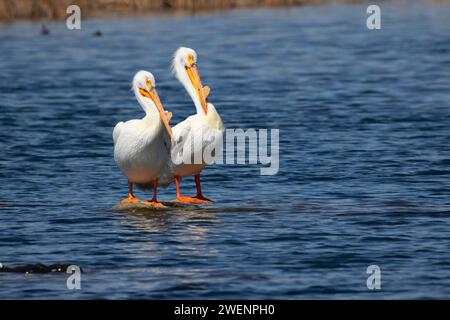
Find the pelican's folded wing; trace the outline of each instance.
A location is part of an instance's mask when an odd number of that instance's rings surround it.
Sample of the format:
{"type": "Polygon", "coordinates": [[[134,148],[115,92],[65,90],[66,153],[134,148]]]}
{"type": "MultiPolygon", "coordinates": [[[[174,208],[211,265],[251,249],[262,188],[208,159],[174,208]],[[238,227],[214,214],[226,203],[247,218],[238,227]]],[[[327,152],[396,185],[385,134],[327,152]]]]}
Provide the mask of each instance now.
{"type": "Polygon", "coordinates": [[[181,122],[172,128],[173,132],[173,138],[172,142],[171,151],[172,162],[179,164],[182,162],[183,154],[183,150],[186,146],[186,143],[192,143],[192,126],[191,119],[188,117],[187,119],[181,122]]]}
{"type": "Polygon", "coordinates": [[[117,123],[117,124],[114,128],[113,133],[113,137],[114,145],[115,145],[117,141],[119,136],[120,136],[120,133],[124,124],[124,122],[120,121],[122,122],[117,123]]]}

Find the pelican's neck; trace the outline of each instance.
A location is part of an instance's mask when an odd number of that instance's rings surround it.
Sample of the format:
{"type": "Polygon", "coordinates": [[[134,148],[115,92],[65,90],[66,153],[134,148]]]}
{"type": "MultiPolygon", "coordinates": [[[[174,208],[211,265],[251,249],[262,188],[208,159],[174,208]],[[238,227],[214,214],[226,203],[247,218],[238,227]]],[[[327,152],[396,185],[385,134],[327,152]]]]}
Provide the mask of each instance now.
{"type": "Polygon", "coordinates": [[[158,111],[152,100],[150,99],[142,96],[139,92],[138,88],[135,87],[134,90],[135,95],[138,102],[146,114],[147,115],[143,118],[154,121],[159,119],[161,121],[160,116],[158,111]]]}
{"type": "Polygon", "coordinates": [[[185,89],[188,93],[193,101],[195,105],[197,113],[198,114],[204,115],[204,113],[199,96],[187,73],[185,66],[179,59],[176,59],[176,61],[174,67],[175,75],[180,82],[181,82],[185,89]]]}

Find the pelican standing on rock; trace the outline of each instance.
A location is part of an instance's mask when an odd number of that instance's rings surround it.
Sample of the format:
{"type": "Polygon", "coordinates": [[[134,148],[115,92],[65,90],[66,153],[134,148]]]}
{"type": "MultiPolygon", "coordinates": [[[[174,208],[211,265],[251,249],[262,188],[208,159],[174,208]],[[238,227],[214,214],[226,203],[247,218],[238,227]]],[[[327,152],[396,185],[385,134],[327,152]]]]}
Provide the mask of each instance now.
{"type": "Polygon", "coordinates": [[[133,183],[144,189],[153,187],[153,198],[145,203],[152,206],[159,207],[164,206],[157,199],[157,195],[158,179],[168,161],[170,161],[170,147],[172,136],[172,131],[169,125],[168,115],[162,105],[155,88],[155,81],[154,77],[150,72],[144,71],[138,71],[134,77],[132,85],[136,98],[146,114],[145,118],[131,120],[124,122],[119,122],[115,127],[113,132],[114,148],[114,157],[117,164],[123,172],[128,177],[129,191],[129,197],[120,201],[123,203],[133,203],[141,201],[133,195],[133,183]]]}
{"type": "Polygon", "coordinates": [[[207,103],[206,99],[210,91],[209,87],[203,87],[197,68],[197,54],[193,49],[182,47],[175,52],[172,66],[176,77],[181,82],[193,101],[196,109],[196,114],[190,116],[172,128],[173,134],[171,156],[172,160],[171,171],[172,177],[175,181],[177,200],[181,202],[194,203],[209,203],[213,202],[203,196],[200,181],[200,173],[207,164],[202,157],[201,163],[185,163],[183,152],[184,149],[192,150],[189,155],[190,158],[195,157],[196,148],[191,146],[195,144],[201,143],[200,147],[202,154],[205,149],[218,151],[220,149],[224,130],[224,126],[221,118],[215,108],[211,103],[207,103]],[[196,196],[192,197],[182,196],[179,187],[180,179],[194,174],[197,192],[196,196]]]}

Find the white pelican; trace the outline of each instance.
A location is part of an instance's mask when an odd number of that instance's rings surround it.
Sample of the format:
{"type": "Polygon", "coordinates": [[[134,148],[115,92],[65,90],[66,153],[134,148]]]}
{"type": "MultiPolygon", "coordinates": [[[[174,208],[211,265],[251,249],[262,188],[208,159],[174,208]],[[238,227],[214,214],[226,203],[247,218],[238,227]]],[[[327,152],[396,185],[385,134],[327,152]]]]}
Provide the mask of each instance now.
{"type": "Polygon", "coordinates": [[[121,201],[127,203],[139,202],[140,200],[133,195],[133,183],[142,188],[153,187],[153,198],[145,203],[149,204],[156,207],[162,207],[161,203],[157,201],[157,196],[158,178],[166,164],[170,159],[170,141],[172,138],[172,132],[169,124],[169,120],[155,89],[155,81],[154,77],[150,72],[144,71],[138,71],[133,79],[132,88],[139,103],[144,110],[146,114],[145,118],[131,120],[124,122],[119,122],[115,127],[113,132],[114,148],[114,157],[117,164],[123,172],[128,177],[129,191],[129,197],[121,201]]]}
{"type": "MultiPolygon", "coordinates": [[[[172,162],[171,173],[175,182],[177,200],[181,202],[202,203],[210,203],[212,201],[204,197],[202,193],[200,181],[200,172],[206,165],[203,158],[200,163],[182,163],[183,154],[183,150],[188,144],[197,143],[201,143],[201,148],[202,154],[206,147],[210,150],[217,145],[222,138],[224,130],[224,126],[221,118],[215,108],[211,103],[207,103],[206,99],[210,91],[209,87],[203,87],[200,78],[197,68],[197,54],[193,49],[182,47],[175,52],[173,60],[173,70],[177,79],[181,82],[193,101],[195,105],[197,113],[188,117],[183,121],[172,128],[173,133],[172,148],[171,152],[172,162]],[[182,177],[190,176],[194,175],[196,184],[197,194],[193,197],[182,196],[179,188],[179,182],[182,177]]],[[[191,156],[192,158],[195,148],[191,147],[192,151],[191,156]]]]}

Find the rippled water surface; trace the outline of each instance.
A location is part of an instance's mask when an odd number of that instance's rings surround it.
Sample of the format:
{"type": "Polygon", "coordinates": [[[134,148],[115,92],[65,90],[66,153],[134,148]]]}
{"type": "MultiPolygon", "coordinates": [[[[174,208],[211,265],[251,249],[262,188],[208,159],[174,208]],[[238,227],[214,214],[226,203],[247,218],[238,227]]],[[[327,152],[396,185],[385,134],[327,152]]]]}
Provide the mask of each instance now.
{"type": "MultiPolygon", "coordinates": [[[[446,4],[382,4],[382,30],[370,31],[366,28],[366,5],[325,5],[218,13],[193,16],[140,17],[83,21],[82,31],[68,31],[63,21],[48,23],[51,35],[39,36],[40,24],[24,23],[0,26],[0,201],[14,203],[0,206],[0,262],[10,267],[30,263],[72,263],[83,267],[82,290],[66,290],[67,274],[27,275],[0,272],[0,298],[338,298],[450,298],[450,6],[446,4]],[[142,117],[143,113],[129,88],[133,73],[142,68],[154,72],[162,102],[174,113],[173,124],[195,112],[192,102],[168,69],[172,53],[180,45],[194,47],[199,55],[199,69],[204,83],[212,88],[211,98],[228,128],[280,128],[280,170],[276,176],[260,176],[260,165],[215,165],[203,171],[204,193],[218,202],[214,206],[149,212],[115,212],[110,209],[127,193],[126,179],[113,162],[112,128],[118,121],[142,117]],[[368,291],[366,268],[374,263],[382,269],[382,290],[368,291]],[[99,28],[103,37],[91,36],[99,28]]],[[[186,194],[195,193],[192,177],[181,184],[186,194]]],[[[161,200],[174,198],[173,186],[161,191],[161,200]]]]}

